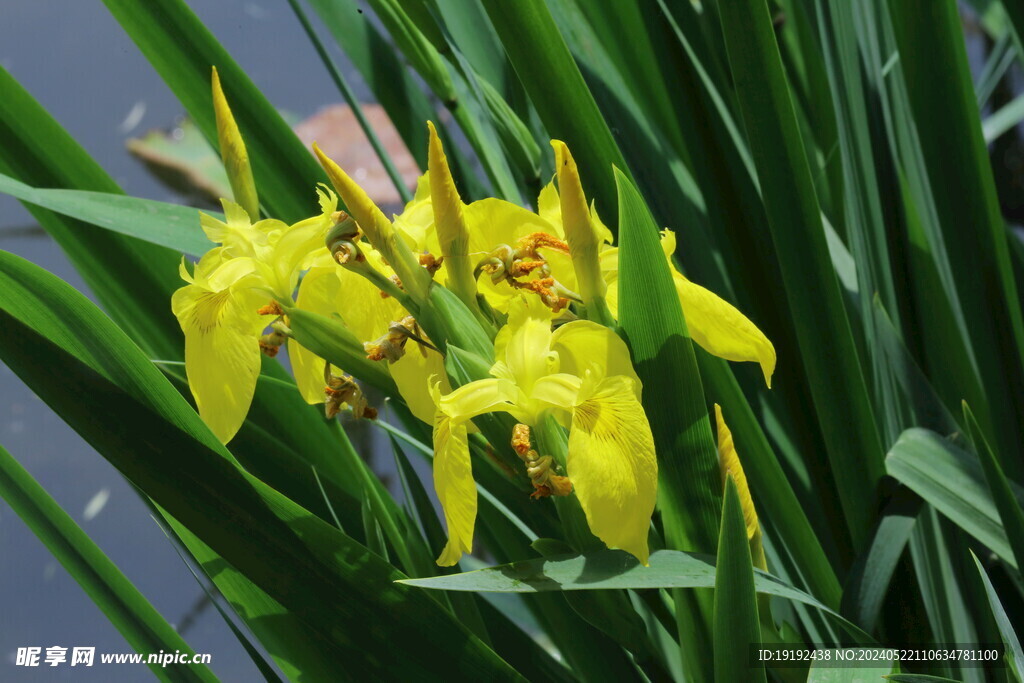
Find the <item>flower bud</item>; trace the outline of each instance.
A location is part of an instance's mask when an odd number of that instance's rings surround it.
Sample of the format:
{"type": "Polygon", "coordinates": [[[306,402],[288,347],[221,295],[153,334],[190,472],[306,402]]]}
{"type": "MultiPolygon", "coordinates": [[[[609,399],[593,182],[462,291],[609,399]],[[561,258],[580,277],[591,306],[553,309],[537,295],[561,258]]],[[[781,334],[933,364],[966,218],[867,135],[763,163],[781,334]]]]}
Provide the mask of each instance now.
{"type": "Polygon", "coordinates": [[[435,227],[448,277],[448,287],[472,310],[477,309],[476,284],[468,254],[469,234],[465,220],[462,201],[459,195],[439,138],[432,123],[428,121],[429,137],[429,148],[428,163],[430,191],[435,227]]]}
{"type": "Polygon", "coordinates": [[[232,114],[222,89],[217,68],[212,68],[212,95],[217,127],[219,145],[222,159],[232,190],[234,201],[244,209],[252,221],[259,220],[259,202],[248,154],[236,122],[232,114]]]}

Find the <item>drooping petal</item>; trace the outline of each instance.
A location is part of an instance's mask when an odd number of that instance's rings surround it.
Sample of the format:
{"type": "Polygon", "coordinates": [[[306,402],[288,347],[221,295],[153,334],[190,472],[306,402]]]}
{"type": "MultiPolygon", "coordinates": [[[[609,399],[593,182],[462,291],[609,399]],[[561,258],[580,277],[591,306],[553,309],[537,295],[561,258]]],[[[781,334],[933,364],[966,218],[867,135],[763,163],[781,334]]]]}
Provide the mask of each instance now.
{"type": "Polygon", "coordinates": [[[580,320],[568,323],[560,327],[552,334],[551,349],[559,354],[559,371],[582,377],[588,369],[596,377],[623,375],[633,380],[636,397],[640,401],[642,384],[633,367],[628,348],[622,338],[608,328],[593,322],[580,320]]]}
{"type": "Polygon", "coordinates": [[[185,335],[185,362],[190,388],[202,419],[223,443],[230,441],[245,420],[254,392],[261,365],[261,357],[257,335],[263,322],[255,312],[258,301],[250,291],[228,289],[211,291],[192,284],[176,291],[172,298],[172,308],[185,335]]]}
{"type": "Polygon", "coordinates": [[[463,554],[472,552],[473,534],[477,509],[477,491],[473,477],[465,423],[453,420],[439,411],[435,417],[433,433],[434,456],[433,469],[434,486],[443,510],[449,539],[436,562],[439,566],[451,566],[457,563],[463,554]]]}
{"type": "Polygon", "coordinates": [[[646,565],[648,561],[648,533],[656,499],[658,470],[653,439],[648,421],[628,378],[623,376],[606,377],[595,385],[585,380],[573,417],[569,435],[567,472],[587,518],[591,531],[609,547],[627,550],[646,565]]]}
{"type": "Polygon", "coordinates": [[[689,331],[694,341],[711,354],[730,361],[752,361],[760,364],[767,386],[771,388],[771,379],[776,363],[776,353],[773,345],[761,331],[735,307],[708,290],[688,280],[680,274],[674,273],[674,279],[689,331]]]}
{"type": "Polygon", "coordinates": [[[721,407],[716,403],[715,408],[718,442],[719,460],[723,483],[723,487],[730,476],[736,486],[745,520],[752,559],[755,566],[763,570],[767,570],[767,566],[756,509],[753,503],[746,477],[737,453],[731,432],[726,424],[721,407]]]}
{"type": "Polygon", "coordinates": [[[690,281],[677,271],[671,259],[676,247],[675,234],[666,229],[662,234],[661,244],[672,269],[674,282],[686,320],[687,326],[693,340],[711,354],[727,360],[741,362],[745,361],[756,362],[760,364],[767,386],[771,388],[771,379],[776,363],[776,353],[773,345],[759,329],[735,307],[712,292],[690,281]]]}

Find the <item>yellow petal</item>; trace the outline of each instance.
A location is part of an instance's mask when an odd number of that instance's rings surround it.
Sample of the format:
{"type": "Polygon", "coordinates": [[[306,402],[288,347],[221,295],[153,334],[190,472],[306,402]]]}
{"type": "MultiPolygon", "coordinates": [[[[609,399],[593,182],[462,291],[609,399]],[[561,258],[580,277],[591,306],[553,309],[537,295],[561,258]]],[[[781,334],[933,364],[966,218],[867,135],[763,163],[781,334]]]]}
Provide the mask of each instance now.
{"type": "Polygon", "coordinates": [[[636,397],[640,401],[642,384],[632,365],[628,348],[622,338],[606,327],[593,322],[580,320],[568,323],[560,327],[552,334],[551,349],[559,354],[559,370],[563,373],[567,373],[581,377],[589,370],[597,377],[623,375],[633,380],[636,397]]]}
{"type": "Polygon", "coordinates": [[[440,243],[441,254],[447,258],[452,255],[465,256],[468,249],[468,233],[463,214],[463,204],[451,174],[447,159],[444,153],[441,142],[432,123],[428,121],[429,137],[429,151],[428,160],[430,193],[435,225],[440,243]]]}
{"type": "Polygon", "coordinates": [[[591,218],[591,213],[581,183],[576,163],[564,142],[552,139],[551,143],[556,155],[556,172],[558,178],[562,223],[580,290],[585,303],[604,296],[606,289],[606,284],[601,276],[599,255],[601,242],[591,218]]]}
{"type": "Polygon", "coordinates": [[[545,375],[558,371],[558,356],[551,351],[551,320],[552,312],[536,297],[527,297],[519,296],[511,301],[507,324],[500,330],[495,340],[495,355],[498,360],[503,362],[521,390],[529,394],[535,381],[545,375]]]}
{"type": "Polygon", "coordinates": [[[750,361],[760,363],[767,386],[771,388],[771,379],[776,363],[776,355],[773,345],[761,331],[735,307],[708,290],[688,280],[679,273],[674,273],[674,281],[690,334],[694,341],[711,354],[730,361],[750,361]]]}
{"type": "Polygon", "coordinates": [[[421,346],[415,341],[411,340],[407,342],[405,355],[396,362],[389,363],[390,373],[403,399],[414,416],[428,424],[432,422],[435,411],[435,405],[429,390],[429,381],[432,376],[440,378],[442,391],[451,391],[445,371],[443,357],[437,352],[421,346]]]}
{"type": "Polygon", "coordinates": [[[557,225],[560,229],[562,224],[561,213],[560,198],[557,189],[552,179],[541,191],[538,197],[537,212],[542,218],[551,223],[557,225]]]}
{"type": "Polygon", "coordinates": [[[508,411],[521,400],[518,390],[512,382],[499,378],[488,378],[467,383],[439,398],[437,402],[438,411],[453,419],[464,421],[483,414],[498,411],[508,411]]]}
{"type": "Polygon", "coordinates": [[[473,534],[477,509],[477,491],[473,477],[465,424],[451,419],[439,411],[435,417],[433,434],[434,454],[433,470],[434,484],[444,515],[449,539],[436,562],[439,566],[451,566],[457,563],[462,555],[472,551],[473,534]]]}
{"type": "Polygon", "coordinates": [[[191,284],[176,291],[172,298],[172,307],[185,334],[185,361],[189,385],[201,417],[223,444],[229,442],[245,420],[254,392],[261,365],[261,357],[257,335],[263,324],[262,318],[254,313],[260,299],[254,297],[252,292],[227,289],[215,292],[191,284]]]}
{"type": "Polygon", "coordinates": [[[238,127],[223,92],[216,66],[212,70],[212,92],[221,156],[225,167],[235,200],[243,207],[250,217],[257,218],[259,214],[259,202],[247,151],[238,127]]]}
{"type": "MultiPolygon", "coordinates": [[[[340,282],[338,276],[339,268],[335,265],[311,269],[302,280],[296,302],[298,308],[329,317],[335,310],[335,302],[340,282]]],[[[290,338],[287,344],[289,361],[300,393],[305,401],[311,405],[325,402],[324,385],[324,373],[325,361],[290,338]]]]}
{"type": "Polygon", "coordinates": [[[730,476],[737,488],[747,529],[753,564],[763,570],[767,570],[758,518],[749,489],[748,483],[736,450],[731,432],[725,422],[721,408],[716,402],[715,407],[718,441],[719,462],[724,486],[730,476]]]}
{"type": "Polygon", "coordinates": [[[580,401],[574,412],[569,435],[567,472],[587,518],[591,531],[609,547],[623,549],[637,557],[646,566],[648,562],[648,533],[656,499],[658,470],[653,439],[648,421],[641,405],[637,400],[629,378],[621,376],[607,377],[596,385],[585,381],[580,393],[580,401]]]}

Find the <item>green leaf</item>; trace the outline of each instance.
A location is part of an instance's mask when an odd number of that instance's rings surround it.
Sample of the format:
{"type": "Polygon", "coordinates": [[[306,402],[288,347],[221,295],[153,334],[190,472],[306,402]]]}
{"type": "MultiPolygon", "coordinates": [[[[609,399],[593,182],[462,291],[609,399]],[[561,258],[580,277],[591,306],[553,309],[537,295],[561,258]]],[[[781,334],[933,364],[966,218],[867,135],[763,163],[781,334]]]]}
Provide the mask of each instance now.
{"type": "Polygon", "coordinates": [[[836,667],[834,662],[827,662],[823,660],[817,660],[811,666],[807,680],[808,683],[875,683],[883,679],[897,667],[898,663],[875,666],[852,666],[836,667]]]}
{"type": "Polygon", "coordinates": [[[884,676],[885,680],[895,683],[960,683],[953,679],[937,676],[917,674],[893,674],[884,676]]]}
{"type": "MultiPolygon", "coordinates": [[[[169,297],[180,281],[176,274],[181,255],[33,207],[27,208],[59,245],[104,308],[132,339],[155,358],[177,359],[182,356],[180,329],[170,309],[169,297]]],[[[0,147],[0,171],[30,186],[67,187],[83,190],[118,193],[121,189],[67,132],[0,66],[0,137],[5,141],[0,147]]]]}
{"type": "Polygon", "coordinates": [[[758,177],[779,264],[814,402],[815,411],[824,437],[840,501],[856,547],[865,541],[870,528],[876,483],[884,473],[882,450],[865,381],[828,250],[818,202],[768,10],[765,0],[743,0],[721,4],[721,22],[740,111],[758,177]]]}
{"type": "Polygon", "coordinates": [[[715,683],[767,681],[763,663],[758,662],[753,665],[749,663],[751,649],[761,643],[757,603],[755,595],[755,581],[743,510],[734,481],[729,476],[726,486],[715,579],[714,635],[715,683]]]}
{"type": "Polygon", "coordinates": [[[316,206],[315,185],[326,180],[325,174],[288,125],[216,39],[182,0],[156,0],[140,4],[131,0],[104,0],[105,5],[185,107],[193,120],[216,150],[217,133],[210,84],[212,67],[217,66],[225,94],[247,147],[260,196],[268,214],[287,222],[296,222],[314,213],[316,206]]]}
{"type": "MultiPolygon", "coordinates": [[[[0,495],[47,547],[137,652],[146,655],[159,651],[195,653],[175,630],[93,542],[75,522],[7,451],[0,447],[0,495]]],[[[214,674],[204,665],[166,668],[154,663],[149,669],[162,681],[216,681],[214,674]]]]}
{"type": "Polygon", "coordinates": [[[978,425],[970,408],[965,401],[963,405],[964,417],[971,439],[981,464],[991,497],[998,512],[1001,523],[1010,544],[1017,568],[1024,567],[1024,511],[1014,494],[1010,481],[1005,475],[997,457],[986,440],[978,425]]]}
{"type": "Polygon", "coordinates": [[[1001,603],[988,575],[982,566],[976,555],[972,552],[972,556],[984,585],[991,609],[996,621],[1005,649],[1004,658],[1009,660],[1009,666],[1019,681],[1024,681],[1024,650],[1009,618],[1001,603]]]}
{"type": "MultiPolygon", "coordinates": [[[[717,449],[712,436],[701,381],[689,333],[655,223],[634,185],[616,168],[620,216],[620,242],[619,321],[631,352],[633,363],[644,388],[642,400],[652,431],[659,464],[659,508],[668,548],[714,553],[717,543],[717,524],[721,508],[721,480],[717,449]]],[[[702,666],[703,671],[692,671],[691,676],[710,676],[710,664],[712,607],[706,595],[685,595],[675,592],[680,632],[692,634],[682,640],[684,666],[702,666]]]]}
{"type": "MultiPolygon", "coordinates": [[[[604,550],[570,557],[554,558],[537,558],[449,576],[400,580],[402,584],[427,589],[511,593],[545,593],[555,591],[630,589],[714,588],[716,575],[713,558],[701,554],[659,549],[650,555],[648,567],[642,566],[636,558],[623,551],[604,550]]],[[[765,572],[754,570],[754,587],[757,593],[776,596],[812,606],[835,618],[853,634],[866,638],[865,642],[873,642],[872,638],[808,594],[765,572]]]]}
{"type": "MultiPolygon", "coordinates": [[[[36,189],[0,173],[0,191],[18,199],[107,230],[167,248],[179,253],[201,255],[215,246],[206,238],[199,221],[199,211],[194,208],[117,194],[63,189],[36,189]]],[[[209,214],[222,219],[215,211],[209,214]]]]}
{"type": "Polygon", "coordinates": [[[613,202],[617,194],[612,174],[613,165],[623,170],[627,167],[609,128],[603,117],[547,7],[543,0],[522,0],[512,3],[495,0],[483,0],[483,4],[513,66],[550,136],[564,141],[572,150],[583,177],[587,178],[591,196],[600,198],[603,216],[617,216],[617,211],[613,202]]]}
{"type": "Polygon", "coordinates": [[[175,533],[189,531],[308,628],[306,647],[316,653],[314,664],[328,662],[353,674],[390,671],[395,677],[412,668],[438,676],[483,676],[514,680],[514,672],[432,600],[423,600],[393,582],[405,577],[357,543],[240,468],[193,411],[130,340],[81,295],[51,275],[12,255],[0,253],[0,322],[6,331],[0,357],[54,410],[130,480],[180,524],[175,533]],[[395,642],[402,644],[403,658],[390,656],[395,642]]]}
{"type": "MultiPolygon", "coordinates": [[[[1016,566],[1013,552],[986,483],[982,467],[975,457],[934,433],[926,430],[915,428],[904,432],[888,454],[886,464],[889,474],[911,489],[952,521],[1009,563],[1016,566]]],[[[1024,490],[1011,482],[1011,488],[1018,501],[1024,500],[1024,490]]]]}
{"type": "MultiPolygon", "coordinates": [[[[995,442],[1007,475],[1020,480],[1024,475],[1024,405],[1018,398],[1024,394],[1024,320],[1009,258],[1005,231],[972,84],[960,18],[955,0],[903,0],[888,3],[899,54],[898,66],[904,77],[921,150],[934,193],[935,205],[955,287],[985,390],[984,402],[991,408],[995,442]]],[[[978,407],[981,401],[968,398],[978,407]]]]}
{"type": "Polygon", "coordinates": [[[874,530],[868,548],[857,560],[851,569],[844,588],[841,612],[868,632],[873,632],[890,586],[890,582],[916,523],[921,506],[921,500],[906,489],[900,489],[887,504],[874,530]]]}

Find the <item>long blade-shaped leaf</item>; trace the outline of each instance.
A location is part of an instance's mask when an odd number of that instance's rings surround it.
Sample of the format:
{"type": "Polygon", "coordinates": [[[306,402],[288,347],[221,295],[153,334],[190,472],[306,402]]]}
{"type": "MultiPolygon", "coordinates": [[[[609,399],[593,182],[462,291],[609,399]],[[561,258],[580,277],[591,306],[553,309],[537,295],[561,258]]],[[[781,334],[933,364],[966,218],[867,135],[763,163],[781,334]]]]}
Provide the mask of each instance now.
{"type": "Polygon", "coordinates": [[[727,482],[716,566],[714,628],[715,664],[715,681],[719,683],[767,681],[763,663],[757,662],[752,666],[749,662],[750,649],[760,644],[761,639],[751,557],[743,511],[734,481],[730,477],[727,482]]]}
{"type": "Polygon", "coordinates": [[[810,382],[816,413],[824,434],[843,510],[857,546],[865,540],[870,527],[872,502],[877,481],[883,474],[882,451],[863,375],[829,254],[815,191],[765,0],[743,0],[725,3],[721,7],[722,26],[743,121],[759,179],[775,247],[800,344],[801,355],[810,382]]]}
{"type": "Polygon", "coordinates": [[[515,678],[508,667],[431,599],[422,600],[393,582],[404,576],[351,539],[241,469],[184,400],[130,340],[82,296],[56,278],[12,255],[0,253],[0,321],[8,332],[0,346],[0,358],[76,430],[148,496],[254,584],[313,629],[315,652],[353,674],[389,671],[396,676],[413,668],[437,675],[495,676],[501,679],[515,678]],[[404,643],[402,660],[389,656],[394,641],[404,643]]]}
{"type": "MultiPolygon", "coordinates": [[[[194,652],[175,630],[93,542],[75,522],[7,451],[0,447],[0,495],[43,542],[138,653],[146,654],[162,651],[194,652]]],[[[149,667],[157,677],[166,681],[217,681],[216,677],[204,664],[167,668],[154,664],[149,667]]]]}

